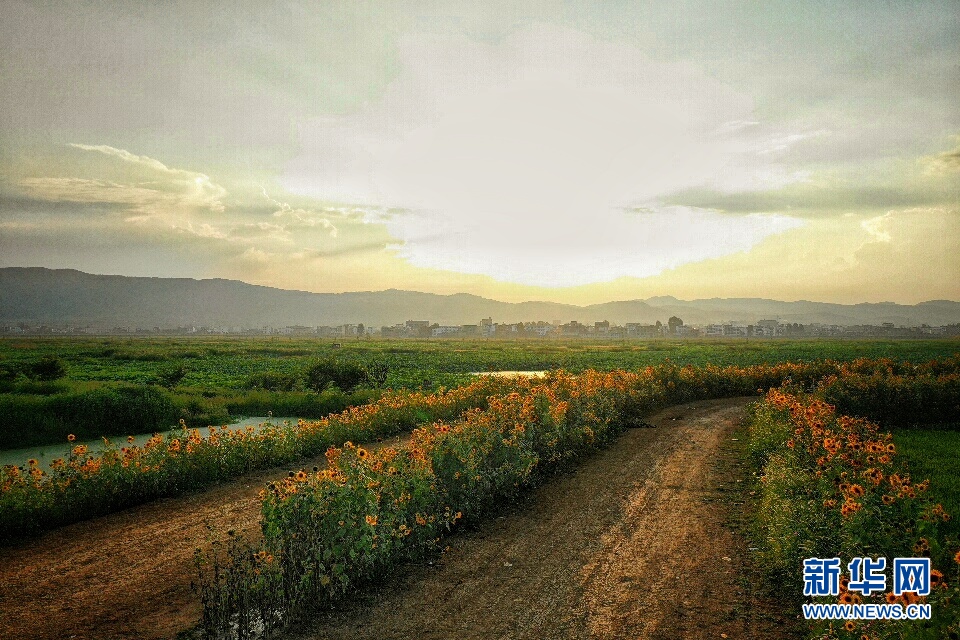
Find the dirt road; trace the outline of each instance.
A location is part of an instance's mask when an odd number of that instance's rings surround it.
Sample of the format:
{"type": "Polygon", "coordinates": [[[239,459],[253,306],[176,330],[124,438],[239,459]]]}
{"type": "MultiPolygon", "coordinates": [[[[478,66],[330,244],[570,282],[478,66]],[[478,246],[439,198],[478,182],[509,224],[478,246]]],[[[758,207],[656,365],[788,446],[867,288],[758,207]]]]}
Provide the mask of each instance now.
{"type": "MultiPolygon", "coordinates": [[[[488,523],[450,538],[451,548],[435,565],[408,567],[388,583],[345,608],[320,618],[313,627],[290,634],[300,638],[710,638],[779,637],[784,629],[743,578],[746,544],[724,524],[737,516],[738,506],[720,498],[737,474],[729,444],[746,399],[731,399],[674,407],[649,419],[658,428],[630,430],[612,447],[588,459],[572,473],[558,476],[488,523]]],[[[60,529],[22,547],[0,550],[0,638],[170,638],[196,621],[200,612],[190,588],[193,550],[209,538],[208,524],[216,530],[257,531],[259,516],[257,490],[283,470],[273,470],[228,483],[204,493],[162,501],[60,529]]]]}
{"type": "MultiPolygon", "coordinates": [[[[257,494],[266,482],[285,476],[287,468],[273,468],[218,485],[206,492],[166,499],[48,532],[38,539],[18,547],[0,549],[0,638],[102,640],[170,638],[197,623],[200,615],[199,603],[190,586],[194,575],[193,554],[196,547],[209,545],[213,531],[222,539],[229,529],[254,536],[259,532],[260,502],[257,494]]],[[[327,460],[321,456],[291,468],[325,465],[327,460]]]]}
{"type": "Polygon", "coordinates": [[[556,477],[500,518],[450,539],[451,548],[435,566],[417,567],[343,610],[331,613],[290,637],[314,640],[377,638],[465,639],[700,638],[782,638],[790,634],[776,607],[754,594],[746,572],[747,543],[727,525],[743,517],[735,486],[743,471],[738,468],[731,438],[748,399],[730,399],[673,407],[649,419],[658,428],[629,430],[615,445],[583,462],[573,474],[556,477]]]}

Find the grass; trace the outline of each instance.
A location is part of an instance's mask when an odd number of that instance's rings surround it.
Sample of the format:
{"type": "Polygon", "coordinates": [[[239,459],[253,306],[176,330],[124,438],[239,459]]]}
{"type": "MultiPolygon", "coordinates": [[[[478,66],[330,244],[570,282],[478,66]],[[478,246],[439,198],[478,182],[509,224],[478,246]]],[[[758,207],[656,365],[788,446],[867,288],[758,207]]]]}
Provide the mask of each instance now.
{"type": "Polygon", "coordinates": [[[947,538],[960,539],[960,431],[928,430],[914,429],[894,432],[894,440],[901,454],[906,460],[912,477],[918,480],[930,479],[929,497],[934,501],[943,504],[945,510],[953,517],[941,526],[947,538]]]}
{"type": "MultiPolygon", "coordinates": [[[[107,431],[87,434],[93,438],[124,432],[141,433],[174,425],[181,417],[191,427],[221,424],[239,416],[268,414],[316,419],[344,407],[321,400],[306,388],[308,367],[321,358],[386,372],[381,386],[396,389],[449,388],[469,383],[471,371],[564,369],[575,373],[587,370],[635,370],[668,362],[683,365],[748,365],[784,362],[809,362],[820,359],[889,358],[917,363],[960,353],[960,340],[677,340],[663,339],[626,341],[533,339],[507,340],[421,340],[325,339],[296,337],[199,337],[41,337],[0,339],[0,401],[9,419],[0,425],[0,449],[62,442],[66,434],[101,428],[107,431]],[[82,396],[101,388],[149,387],[168,397],[173,406],[163,425],[146,424],[141,428],[137,419],[123,424],[74,424],[73,413],[53,410],[66,405],[58,398],[70,396],[73,403],[86,404],[82,396]],[[35,371],[39,363],[54,356],[64,365],[66,377],[41,383],[15,373],[35,371]],[[274,391],[253,388],[269,386],[264,381],[275,381],[274,391]],[[183,372],[171,381],[170,373],[183,372]]],[[[369,399],[378,395],[371,389],[360,389],[369,399]]]]}
{"type": "Polygon", "coordinates": [[[570,371],[632,369],[655,365],[668,360],[683,365],[747,365],[787,361],[804,362],[820,359],[890,358],[919,362],[960,352],[960,342],[953,340],[672,340],[666,339],[621,341],[533,339],[517,340],[344,340],[336,343],[332,340],[301,338],[155,338],[106,338],[54,337],[0,339],[0,364],[36,362],[46,355],[58,355],[68,367],[68,379],[141,384],[153,384],[172,363],[182,363],[187,371],[181,385],[201,389],[242,389],[250,375],[263,372],[296,373],[323,356],[365,365],[377,360],[389,368],[386,385],[393,388],[419,387],[426,378],[436,385],[452,386],[463,382],[470,372],[494,370],[537,370],[562,368],[570,371]]]}

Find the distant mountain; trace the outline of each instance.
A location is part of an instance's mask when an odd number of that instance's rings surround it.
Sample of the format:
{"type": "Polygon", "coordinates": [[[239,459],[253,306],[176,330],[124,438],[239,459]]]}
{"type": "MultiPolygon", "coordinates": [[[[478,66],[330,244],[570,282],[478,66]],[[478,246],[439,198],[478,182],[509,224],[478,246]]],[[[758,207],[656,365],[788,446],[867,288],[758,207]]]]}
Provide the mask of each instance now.
{"type": "Polygon", "coordinates": [[[665,322],[674,314],[688,324],[775,319],[786,322],[838,324],[845,325],[891,323],[908,326],[927,324],[936,326],[960,322],[960,303],[940,300],[911,305],[888,303],[844,305],[803,301],[785,302],[757,298],[682,300],[667,296],[582,306],[545,302],[506,303],[468,294],[443,295],[397,290],[332,294],[285,290],[222,279],[205,280],[94,275],[78,271],[15,267],[0,269],[0,323],[14,323],[135,328],[191,326],[250,327],[314,326],[359,323],[374,327],[425,319],[443,325],[476,324],[485,316],[504,323],[535,321],[564,322],[575,320],[586,323],[605,320],[616,324],[665,322]]]}

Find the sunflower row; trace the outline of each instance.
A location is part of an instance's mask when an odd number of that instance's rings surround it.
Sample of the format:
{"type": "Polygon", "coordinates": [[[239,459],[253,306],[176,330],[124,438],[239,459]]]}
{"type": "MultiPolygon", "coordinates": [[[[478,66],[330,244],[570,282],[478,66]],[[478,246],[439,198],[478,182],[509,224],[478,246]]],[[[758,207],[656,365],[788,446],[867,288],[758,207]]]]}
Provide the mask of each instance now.
{"type": "Polygon", "coordinates": [[[575,376],[559,372],[540,380],[517,380],[517,390],[489,399],[487,407],[468,411],[457,421],[440,421],[413,431],[410,446],[373,451],[350,444],[328,450],[326,468],[296,473],[262,490],[263,540],[252,545],[232,544],[225,555],[201,555],[203,627],[209,637],[231,634],[243,638],[272,634],[318,605],[329,602],[359,584],[375,579],[392,565],[423,553],[460,522],[479,518],[495,504],[523,490],[536,475],[606,444],[624,428],[623,416],[643,374],[620,372],[604,374],[593,372],[575,376]]]}
{"type": "MultiPolygon", "coordinates": [[[[0,468],[0,541],[26,537],[43,530],[167,496],[171,496],[258,469],[284,464],[323,452],[327,447],[348,441],[366,442],[408,431],[433,420],[454,418],[467,409],[484,407],[489,396],[507,393],[526,384],[522,379],[482,377],[468,385],[435,393],[387,392],[379,400],[315,421],[300,421],[295,424],[267,424],[258,429],[236,430],[213,427],[202,431],[184,429],[165,435],[157,434],[145,446],[105,444],[105,450],[96,454],[79,444],[67,456],[44,468],[35,462],[23,468],[10,466],[0,468]]],[[[960,359],[954,358],[917,365],[886,360],[860,360],[849,363],[827,361],[734,367],[682,367],[668,363],[636,372],[634,395],[636,400],[622,417],[630,423],[662,402],[680,402],[706,397],[749,395],[788,380],[808,387],[829,376],[842,380],[854,374],[881,381],[892,375],[909,378],[951,375],[960,371],[960,359]]]]}
{"type": "Polygon", "coordinates": [[[396,563],[424,552],[461,521],[482,517],[493,506],[529,485],[535,477],[606,444],[624,428],[638,424],[644,416],[666,406],[695,399],[748,395],[785,381],[812,386],[825,375],[837,374],[845,365],[829,362],[748,367],[680,367],[670,364],[638,371],[588,372],[578,375],[552,371],[544,379],[517,379],[513,391],[487,400],[487,406],[468,411],[456,422],[443,421],[415,430],[409,448],[376,452],[353,446],[329,450],[327,468],[296,472],[263,490],[263,540],[249,545],[232,541],[228,548],[199,557],[203,578],[199,589],[204,610],[203,627],[209,637],[269,635],[309,611],[376,577],[396,563]]]}
{"type": "MultiPolygon", "coordinates": [[[[842,415],[819,395],[772,388],[755,408],[750,421],[749,451],[760,472],[760,502],[756,517],[759,527],[759,562],[771,580],[787,593],[801,593],[803,560],[807,558],[841,557],[847,560],[862,556],[896,558],[924,556],[932,558],[931,581],[934,587],[928,598],[912,594],[879,593],[867,598],[848,590],[845,581],[840,584],[839,604],[883,603],[898,604],[930,603],[935,611],[934,621],[917,622],[849,621],[843,623],[820,621],[811,625],[811,638],[856,638],[945,637],[960,626],[957,603],[960,598],[960,550],[945,541],[937,529],[952,516],[925,496],[930,482],[912,479],[898,459],[893,437],[869,420],[842,415]]],[[[815,602],[838,602],[827,598],[816,598],[815,602]]]]}
{"type": "Polygon", "coordinates": [[[389,392],[371,404],[354,407],[320,420],[277,424],[269,423],[240,430],[212,426],[203,430],[183,428],[168,434],[156,434],[143,445],[135,445],[131,436],[123,447],[105,440],[103,450],[93,454],[86,445],[77,444],[66,457],[54,460],[44,469],[33,459],[26,467],[6,466],[0,469],[0,540],[20,539],[44,530],[160,498],[176,495],[258,469],[268,468],[322,453],[330,446],[349,441],[372,441],[401,433],[438,419],[452,419],[471,407],[484,406],[487,397],[509,389],[511,382],[493,377],[479,378],[470,385],[428,394],[417,392],[389,392]]]}

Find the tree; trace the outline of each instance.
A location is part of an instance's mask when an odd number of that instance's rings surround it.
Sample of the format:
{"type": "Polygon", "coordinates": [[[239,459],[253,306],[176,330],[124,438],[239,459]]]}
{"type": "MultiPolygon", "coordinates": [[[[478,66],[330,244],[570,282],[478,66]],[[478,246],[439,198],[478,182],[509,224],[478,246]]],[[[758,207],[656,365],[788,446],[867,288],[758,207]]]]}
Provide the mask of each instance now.
{"type": "Polygon", "coordinates": [[[671,316],[668,320],[668,326],[670,334],[677,334],[677,328],[683,326],[683,320],[676,316],[671,316]]]}

